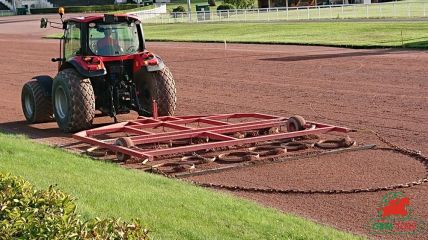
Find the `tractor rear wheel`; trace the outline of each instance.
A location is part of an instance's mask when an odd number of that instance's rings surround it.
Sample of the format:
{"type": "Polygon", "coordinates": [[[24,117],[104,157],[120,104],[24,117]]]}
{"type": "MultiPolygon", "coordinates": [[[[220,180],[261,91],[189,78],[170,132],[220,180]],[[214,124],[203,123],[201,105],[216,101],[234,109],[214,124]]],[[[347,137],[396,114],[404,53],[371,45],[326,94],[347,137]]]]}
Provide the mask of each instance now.
{"type": "Polygon", "coordinates": [[[148,73],[146,79],[143,79],[139,87],[139,98],[141,106],[146,110],[146,116],[152,116],[153,112],[153,104],[152,100],[155,100],[157,103],[159,116],[169,116],[174,115],[177,100],[176,95],[176,90],[175,81],[171,72],[168,67],[165,66],[162,70],[148,73]]]}
{"type": "Polygon", "coordinates": [[[61,130],[65,132],[74,132],[87,129],[91,127],[95,114],[95,99],[93,87],[89,79],[86,79],[78,74],[75,69],[69,68],[59,72],[53,83],[52,99],[55,118],[61,130]]]}
{"type": "Polygon", "coordinates": [[[26,83],[23,87],[21,95],[21,102],[24,115],[26,119],[29,123],[37,123],[48,122],[53,120],[53,114],[52,105],[50,97],[45,96],[44,90],[38,81],[33,80],[26,83]]]}

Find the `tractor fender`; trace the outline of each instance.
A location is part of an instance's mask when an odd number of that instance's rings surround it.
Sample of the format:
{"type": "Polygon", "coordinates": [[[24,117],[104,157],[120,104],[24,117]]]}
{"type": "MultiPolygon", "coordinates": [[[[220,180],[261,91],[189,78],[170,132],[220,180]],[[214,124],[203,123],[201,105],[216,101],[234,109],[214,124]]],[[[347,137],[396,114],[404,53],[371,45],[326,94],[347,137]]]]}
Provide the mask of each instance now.
{"type": "Polygon", "coordinates": [[[51,77],[47,75],[42,75],[40,76],[36,76],[32,78],[37,81],[42,87],[44,91],[43,92],[45,97],[51,97],[52,93],[52,85],[53,81],[52,77],[51,77]]]}
{"type": "Polygon", "coordinates": [[[165,67],[165,65],[163,61],[159,56],[155,55],[155,56],[157,60],[157,64],[155,65],[150,65],[150,64],[146,66],[148,72],[151,72],[163,70],[165,67]]]}
{"type": "Polygon", "coordinates": [[[71,59],[63,64],[62,65],[60,69],[60,71],[67,68],[74,68],[78,73],[84,77],[89,78],[103,76],[107,74],[106,68],[105,67],[102,61],[98,58],[97,59],[98,63],[90,63],[83,61],[82,57],[78,56],[76,56],[71,59]]]}

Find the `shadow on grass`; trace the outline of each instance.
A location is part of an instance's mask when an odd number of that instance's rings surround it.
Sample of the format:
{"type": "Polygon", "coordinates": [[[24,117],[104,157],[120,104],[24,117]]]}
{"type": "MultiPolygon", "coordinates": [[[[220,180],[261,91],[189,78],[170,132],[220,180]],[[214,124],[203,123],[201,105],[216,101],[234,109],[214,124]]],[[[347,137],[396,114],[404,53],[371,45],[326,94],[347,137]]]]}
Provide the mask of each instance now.
{"type": "Polygon", "coordinates": [[[378,49],[374,50],[370,50],[354,52],[335,53],[329,54],[320,54],[308,55],[296,56],[292,56],[273,58],[267,58],[261,59],[259,60],[268,61],[281,61],[285,62],[302,61],[310,60],[327,59],[341,58],[348,57],[374,56],[385,55],[393,53],[395,54],[400,52],[400,50],[394,49],[378,49]]]}
{"type": "Polygon", "coordinates": [[[408,43],[406,43],[405,42],[404,47],[409,48],[423,48],[427,49],[428,47],[428,40],[423,40],[425,41],[416,41],[408,43]]]}
{"type": "MultiPolygon", "coordinates": [[[[12,121],[8,122],[0,123],[0,131],[10,134],[17,134],[24,135],[32,139],[44,141],[50,143],[48,144],[56,145],[67,148],[73,148],[82,143],[72,138],[73,133],[65,133],[61,131],[58,127],[57,123],[54,121],[46,123],[30,124],[25,121],[12,121]]],[[[98,121],[92,126],[95,128],[105,126],[113,122],[106,120],[102,119],[103,121],[98,121]]]]}
{"type": "Polygon", "coordinates": [[[71,134],[62,133],[55,122],[44,123],[38,124],[30,124],[25,121],[12,121],[10,122],[0,123],[0,129],[7,133],[27,135],[28,137],[37,139],[55,137],[65,137],[63,138],[71,137],[71,134]]]}

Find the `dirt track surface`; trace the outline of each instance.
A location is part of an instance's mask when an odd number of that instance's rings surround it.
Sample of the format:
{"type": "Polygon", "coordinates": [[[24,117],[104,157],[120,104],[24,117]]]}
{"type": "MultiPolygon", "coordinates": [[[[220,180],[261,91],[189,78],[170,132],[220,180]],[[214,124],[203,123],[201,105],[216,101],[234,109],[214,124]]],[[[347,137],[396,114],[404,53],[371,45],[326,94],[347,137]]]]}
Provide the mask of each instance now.
{"type": "MultiPolygon", "coordinates": [[[[147,47],[164,58],[176,78],[178,97],[178,115],[241,112],[257,112],[288,116],[298,114],[307,119],[355,128],[374,129],[396,144],[419,150],[428,155],[428,83],[427,78],[428,52],[384,49],[360,50],[320,47],[261,45],[242,45],[228,44],[227,49],[221,44],[177,43],[149,43],[147,47]]],[[[367,150],[360,152],[332,155],[194,177],[198,181],[249,186],[286,188],[293,187],[312,189],[332,189],[379,186],[416,180],[426,174],[422,164],[407,157],[387,152],[367,150]]],[[[1,79],[0,86],[1,102],[0,129],[18,133],[24,133],[40,141],[72,148],[75,142],[68,135],[60,133],[55,123],[29,125],[24,122],[20,104],[21,86],[35,75],[47,74],[54,76],[56,72],[56,64],[50,62],[50,57],[56,57],[58,52],[57,41],[39,39],[46,32],[38,29],[38,20],[0,24],[1,79]],[[20,27],[31,30],[29,34],[21,34],[20,27]]],[[[301,215],[321,223],[358,233],[369,234],[366,225],[371,218],[376,217],[376,208],[385,192],[333,195],[289,195],[234,192],[238,196],[248,198],[283,211],[301,215]]],[[[428,184],[401,190],[409,197],[416,216],[428,223],[428,184]]],[[[374,136],[366,133],[352,134],[359,142],[381,144],[374,136]]],[[[111,119],[101,118],[96,123],[109,123],[111,119]]],[[[132,118],[136,115],[127,115],[119,119],[132,118]]]]}

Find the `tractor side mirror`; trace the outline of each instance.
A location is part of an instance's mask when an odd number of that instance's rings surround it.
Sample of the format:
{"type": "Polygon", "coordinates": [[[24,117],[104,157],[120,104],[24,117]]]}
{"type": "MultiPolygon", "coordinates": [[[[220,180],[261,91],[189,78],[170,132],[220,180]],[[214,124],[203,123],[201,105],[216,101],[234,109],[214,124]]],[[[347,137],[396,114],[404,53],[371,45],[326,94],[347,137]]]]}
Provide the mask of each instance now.
{"type": "Polygon", "coordinates": [[[46,28],[48,23],[48,19],[46,18],[41,18],[40,27],[41,28],[46,28]]]}

